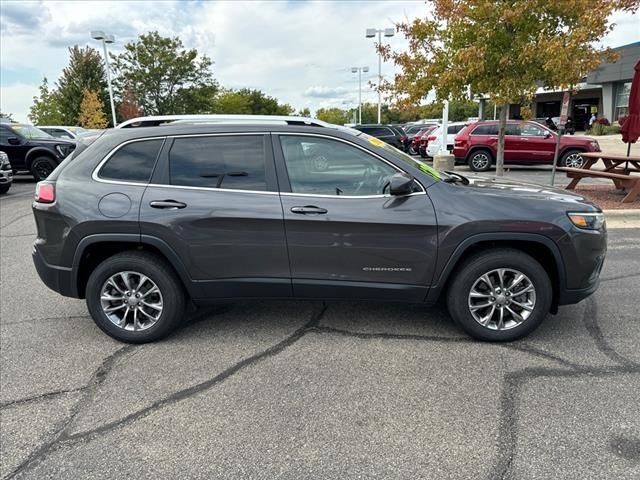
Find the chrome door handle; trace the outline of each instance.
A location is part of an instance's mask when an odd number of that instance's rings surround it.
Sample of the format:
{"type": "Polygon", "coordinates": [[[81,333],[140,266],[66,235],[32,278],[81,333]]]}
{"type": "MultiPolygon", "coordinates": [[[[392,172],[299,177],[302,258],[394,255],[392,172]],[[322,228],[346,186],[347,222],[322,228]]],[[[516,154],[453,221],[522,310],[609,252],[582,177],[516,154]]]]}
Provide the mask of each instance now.
{"type": "Polygon", "coordinates": [[[325,214],[328,212],[326,209],[317,207],[315,206],[295,206],[290,209],[291,213],[302,214],[325,214]]]}
{"type": "Polygon", "coordinates": [[[149,204],[152,208],[174,210],[185,208],[187,205],[185,203],[173,200],[163,200],[161,201],[151,201],[149,204]]]}

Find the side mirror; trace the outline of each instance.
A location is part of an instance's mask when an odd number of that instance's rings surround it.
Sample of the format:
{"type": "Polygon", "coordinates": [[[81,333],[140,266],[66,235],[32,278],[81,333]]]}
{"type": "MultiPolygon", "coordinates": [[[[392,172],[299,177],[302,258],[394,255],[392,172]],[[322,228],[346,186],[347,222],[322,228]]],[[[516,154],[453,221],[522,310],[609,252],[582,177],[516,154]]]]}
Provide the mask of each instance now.
{"type": "Polygon", "coordinates": [[[20,145],[21,143],[18,137],[8,137],[7,140],[8,144],[13,145],[20,145]]]}
{"type": "Polygon", "coordinates": [[[414,177],[405,173],[397,173],[392,176],[390,180],[390,194],[394,196],[398,196],[407,195],[413,192],[414,177]]]}

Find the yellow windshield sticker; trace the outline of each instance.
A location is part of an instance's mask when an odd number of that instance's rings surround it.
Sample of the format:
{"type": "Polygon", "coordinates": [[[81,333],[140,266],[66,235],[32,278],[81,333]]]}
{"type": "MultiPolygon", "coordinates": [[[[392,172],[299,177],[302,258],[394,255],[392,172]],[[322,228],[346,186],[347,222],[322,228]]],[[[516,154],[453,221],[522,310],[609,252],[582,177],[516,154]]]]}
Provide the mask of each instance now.
{"type": "Polygon", "coordinates": [[[373,145],[382,148],[384,147],[385,143],[377,138],[373,137],[369,137],[369,142],[373,145]]]}

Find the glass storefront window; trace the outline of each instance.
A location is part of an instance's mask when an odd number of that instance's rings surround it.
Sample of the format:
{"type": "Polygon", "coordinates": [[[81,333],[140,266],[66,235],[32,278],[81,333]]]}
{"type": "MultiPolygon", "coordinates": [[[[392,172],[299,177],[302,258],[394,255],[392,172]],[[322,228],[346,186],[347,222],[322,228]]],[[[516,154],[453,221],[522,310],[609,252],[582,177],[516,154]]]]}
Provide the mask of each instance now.
{"type": "Polygon", "coordinates": [[[623,84],[619,84],[617,87],[615,106],[614,120],[619,120],[619,118],[625,116],[628,111],[628,106],[629,98],[631,87],[631,81],[623,84]]]}

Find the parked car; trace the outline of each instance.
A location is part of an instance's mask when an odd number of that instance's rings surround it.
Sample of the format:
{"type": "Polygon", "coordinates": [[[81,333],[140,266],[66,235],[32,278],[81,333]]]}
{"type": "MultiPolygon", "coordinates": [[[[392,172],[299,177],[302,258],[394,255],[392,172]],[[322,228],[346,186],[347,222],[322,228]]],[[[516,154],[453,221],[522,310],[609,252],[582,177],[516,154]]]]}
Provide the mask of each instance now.
{"type": "Polygon", "coordinates": [[[397,127],[393,127],[389,125],[369,124],[365,124],[361,125],[355,125],[353,128],[385,142],[401,150],[405,150],[405,144],[407,137],[405,133],[397,129],[397,127]]]}
{"type": "Polygon", "coordinates": [[[0,194],[4,194],[8,192],[12,184],[13,180],[13,172],[7,154],[4,152],[0,151],[0,194]]]}
{"type": "Polygon", "coordinates": [[[427,158],[427,150],[429,139],[434,131],[438,128],[438,124],[427,128],[426,128],[420,138],[419,138],[417,150],[419,155],[423,158],[427,158]]]}
{"type": "Polygon", "coordinates": [[[428,126],[422,126],[418,132],[414,135],[411,143],[409,153],[417,156],[420,152],[420,147],[422,138],[435,128],[435,126],[426,125],[428,126]]]}
{"type": "MultiPolygon", "coordinates": [[[[508,121],[506,126],[504,160],[505,164],[552,164],[555,152],[557,134],[539,123],[531,121],[508,121]]],[[[454,151],[456,162],[468,164],[473,171],[488,171],[495,162],[497,153],[498,133],[498,121],[485,121],[471,124],[456,136],[454,151]]],[[[580,153],[601,151],[597,140],[583,136],[562,136],[560,141],[559,162],[561,166],[580,168],[585,163],[580,153]]]]}
{"type": "Polygon", "coordinates": [[[33,209],[38,234],[31,255],[43,283],[65,296],[85,298],[92,318],[103,331],[121,341],[139,343],[161,339],[183,322],[187,301],[200,305],[228,299],[257,298],[352,299],[402,301],[432,304],[445,295],[451,316],[468,334],[483,340],[508,341],[527,335],[560,305],[575,303],[595,292],[606,251],[606,231],[602,210],[576,193],[551,188],[436,171],[378,139],[347,127],[301,125],[294,116],[289,123],[180,124],[147,128],[112,129],[62,163],[47,180],[38,183],[33,209]],[[323,149],[341,157],[334,168],[318,171],[305,153],[323,149]]]}
{"type": "Polygon", "coordinates": [[[75,149],[75,143],[70,141],[55,138],[33,126],[24,124],[12,123],[0,123],[0,150],[7,154],[13,171],[28,171],[39,181],[44,179],[55,169],[57,165],[75,149]]]}
{"type": "MultiPolygon", "coordinates": [[[[431,158],[438,154],[441,148],[442,127],[440,124],[436,129],[431,132],[427,138],[428,144],[426,148],[426,156],[431,158]]],[[[467,122],[454,122],[448,123],[447,132],[447,143],[446,148],[449,152],[453,151],[454,145],[454,140],[456,136],[467,124],[467,122]]]]}
{"type": "Polygon", "coordinates": [[[88,131],[82,127],[70,126],[41,126],[39,125],[36,127],[55,138],[60,138],[70,140],[76,139],[78,135],[79,135],[88,131]]]}

